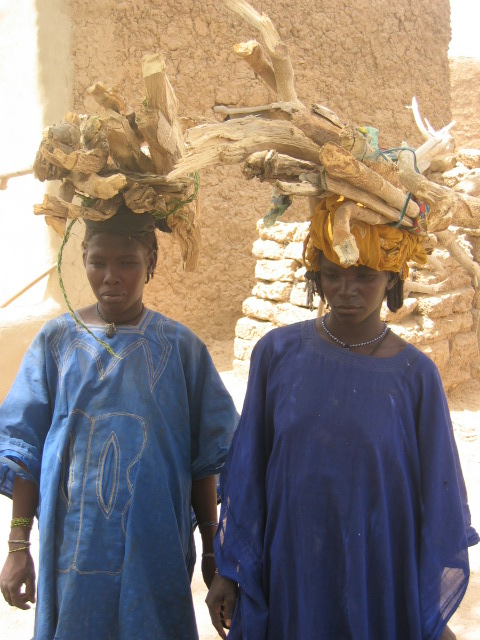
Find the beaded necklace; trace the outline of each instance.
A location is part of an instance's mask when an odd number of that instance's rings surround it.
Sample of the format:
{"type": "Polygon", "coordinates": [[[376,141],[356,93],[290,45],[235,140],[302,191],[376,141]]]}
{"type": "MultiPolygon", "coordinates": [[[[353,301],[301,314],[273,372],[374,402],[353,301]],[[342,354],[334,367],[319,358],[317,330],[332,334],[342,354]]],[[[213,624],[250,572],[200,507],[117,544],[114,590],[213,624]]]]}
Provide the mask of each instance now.
{"type": "Polygon", "coordinates": [[[352,348],[356,348],[366,346],[375,343],[384,338],[389,330],[386,323],[384,322],[384,327],[381,333],[376,337],[370,340],[354,344],[349,344],[341,340],[335,336],[327,329],[325,321],[325,315],[321,319],[322,326],[325,332],[329,337],[343,348],[347,350],[351,350],[352,348]]]}

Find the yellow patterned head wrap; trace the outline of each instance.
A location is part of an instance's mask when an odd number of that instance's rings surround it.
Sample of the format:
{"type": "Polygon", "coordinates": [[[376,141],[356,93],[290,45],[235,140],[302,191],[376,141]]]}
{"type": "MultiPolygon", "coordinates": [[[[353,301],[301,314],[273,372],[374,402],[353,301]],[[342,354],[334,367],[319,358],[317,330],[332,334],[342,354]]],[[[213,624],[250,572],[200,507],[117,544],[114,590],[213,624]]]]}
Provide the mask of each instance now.
{"type": "MultiPolygon", "coordinates": [[[[372,225],[354,218],[351,222],[350,230],[355,239],[359,253],[359,258],[355,266],[363,265],[378,271],[390,271],[401,274],[402,279],[406,278],[409,272],[408,261],[413,261],[421,265],[425,264],[427,260],[427,255],[420,236],[400,228],[387,225],[372,225]]],[[[312,219],[304,250],[304,261],[308,270],[315,271],[320,271],[318,250],[321,250],[328,260],[338,265],[347,268],[340,261],[338,256],[333,248],[332,229],[336,211],[344,201],[343,197],[333,196],[323,200],[317,207],[312,219]]]]}

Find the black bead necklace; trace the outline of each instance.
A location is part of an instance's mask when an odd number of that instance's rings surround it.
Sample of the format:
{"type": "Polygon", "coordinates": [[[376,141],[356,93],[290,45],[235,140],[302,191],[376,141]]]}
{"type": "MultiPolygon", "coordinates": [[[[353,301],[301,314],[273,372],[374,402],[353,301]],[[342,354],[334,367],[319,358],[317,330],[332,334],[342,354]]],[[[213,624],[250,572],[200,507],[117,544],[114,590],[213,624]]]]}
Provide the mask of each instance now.
{"type": "MultiPolygon", "coordinates": [[[[107,323],[105,326],[105,334],[107,338],[111,338],[115,335],[116,331],[116,324],[105,317],[100,310],[98,302],[96,304],[96,311],[99,317],[107,323]]],[[[144,309],[144,305],[142,302],[142,307],[140,313],[133,318],[128,320],[116,323],[120,325],[131,324],[138,320],[143,313],[144,309]]]]}
{"type": "Polygon", "coordinates": [[[325,321],[325,315],[321,319],[322,326],[326,334],[334,341],[347,350],[351,350],[352,348],[356,348],[366,346],[372,344],[381,340],[385,337],[389,330],[386,323],[384,322],[384,327],[381,333],[376,337],[370,340],[354,344],[349,344],[341,340],[335,336],[327,329],[325,321]]]}

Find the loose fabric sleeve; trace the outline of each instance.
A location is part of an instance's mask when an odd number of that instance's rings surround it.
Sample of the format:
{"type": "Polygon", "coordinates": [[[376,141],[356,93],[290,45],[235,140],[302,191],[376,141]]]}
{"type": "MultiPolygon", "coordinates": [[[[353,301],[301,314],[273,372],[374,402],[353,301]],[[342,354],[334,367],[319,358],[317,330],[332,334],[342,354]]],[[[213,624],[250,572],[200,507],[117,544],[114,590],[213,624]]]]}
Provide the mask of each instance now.
{"type": "Polygon", "coordinates": [[[52,403],[47,372],[46,354],[46,336],[43,330],[34,340],[25,355],[18,373],[10,390],[0,409],[0,493],[11,497],[15,474],[39,484],[41,462],[43,447],[52,419],[52,403]],[[25,472],[15,461],[22,462],[30,472],[25,472]]]}
{"type": "Polygon", "coordinates": [[[459,605],[467,588],[469,576],[468,545],[478,543],[478,535],[471,525],[465,485],[460,465],[447,403],[438,373],[436,369],[431,372],[425,372],[417,419],[421,477],[421,533],[419,555],[419,582],[423,628],[422,637],[426,640],[435,640],[439,638],[448,621],[459,605]]]}
{"type": "Polygon", "coordinates": [[[266,513],[265,480],[271,445],[270,429],[271,421],[269,417],[266,400],[269,359],[263,344],[259,342],[252,353],[249,378],[243,410],[230,452],[221,475],[221,485],[222,503],[219,528],[215,540],[215,553],[219,574],[238,583],[240,588],[235,617],[240,616],[242,629],[236,624],[232,625],[229,640],[254,637],[261,638],[265,637],[268,621],[268,611],[264,588],[263,565],[263,550],[266,513]]]}
{"type": "Polygon", "coordinates": [[[196,480],[219,473],[227,455],[238,420],[238,416],[232,398],[225,387],[205,345],[192,334],[187,353],[184,359],[184,368],[187,386],[189,404],[191,428],[191,459],[192,479],[196,480]]]}

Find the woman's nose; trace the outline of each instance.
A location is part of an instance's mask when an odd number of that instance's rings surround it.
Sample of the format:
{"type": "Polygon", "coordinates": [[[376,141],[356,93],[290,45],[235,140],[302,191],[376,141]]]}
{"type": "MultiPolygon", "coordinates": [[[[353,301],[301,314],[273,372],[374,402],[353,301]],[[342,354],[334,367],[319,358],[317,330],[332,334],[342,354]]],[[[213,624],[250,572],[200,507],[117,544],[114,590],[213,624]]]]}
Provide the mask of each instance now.
{"type": "Polygon", "coordinates": [[[340,279],[339,293],[344,296],[350,296],[354,294],[356,290],[356,284],[354,280],[350,278],[344,277],[340,279]]]}
{"type": "Polygon", "coordinates": [[[109,283],[116,282],[120,279],[119,278],[117,271],[114,266],[107,266],[104,277],[104,281],[109,283]]]}

